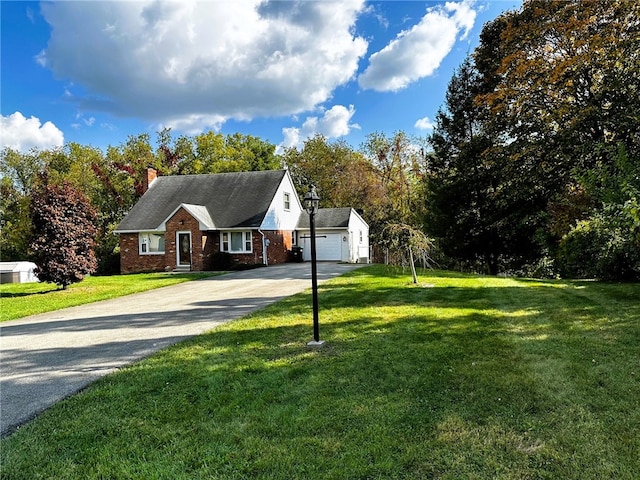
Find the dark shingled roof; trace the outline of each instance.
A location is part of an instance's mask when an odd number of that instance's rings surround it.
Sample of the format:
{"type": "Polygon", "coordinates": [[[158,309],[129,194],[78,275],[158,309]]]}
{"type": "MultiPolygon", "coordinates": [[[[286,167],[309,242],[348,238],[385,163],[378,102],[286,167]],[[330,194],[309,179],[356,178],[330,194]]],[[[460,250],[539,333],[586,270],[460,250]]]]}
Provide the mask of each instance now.
{"type": "MultiPolygon", "coordinates": [[[[350,206],[345,208],[331,208],[319,209],[315,217],[315,224],[316,228],[344,228],[348,227],[351,211],[350,206]]],[[[299,229],[310,229],[309,215],[304,211],[300,216],[297,227],[299,229]]]]}
{"type": "Polygon", "coordinates": [[[208,211],[216,229],[231,228],[259,227],[286,173],[284,170],[194,175],[163,176],[156,178],[149,189],[129,212],[118,226],[116,231],[133,231],[156,230],[181,204],[198,205],[204,206],[208,211]]]}

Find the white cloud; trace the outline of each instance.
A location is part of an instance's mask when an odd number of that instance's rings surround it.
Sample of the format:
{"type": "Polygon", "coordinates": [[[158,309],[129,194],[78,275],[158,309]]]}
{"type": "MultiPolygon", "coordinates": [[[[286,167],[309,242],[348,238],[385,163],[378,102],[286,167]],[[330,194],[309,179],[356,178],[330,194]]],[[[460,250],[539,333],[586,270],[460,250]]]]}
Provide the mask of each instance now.
{"type": "Polygon", "coordinates": [[[167,120],[160,125],[161,128],[166,127],[186,133],[188,135],[195,135],[207,129],[212,129],[216,131],[219,131],[226,120],[225,116],[217,115],[189,114],[167,120]]]}
{"type": "Polygon", "coordinates": [[[473,0],[465,0],[459,3],[448,2],[443,6],[429,8],[421,21],[410,29],[402,32],[383,49],[372,54],[369,59],[369,64],[364,73],[359,76],[358,81],[362,88],[380,91],[399,91],[418,79],[432,75],[453,47],[459,36],[462,40],[468,35],[475,21],[476,13],[473,9],[473,0]]]}
{"type": "Polygon", "coordinates": [[[300,135],[300,129],[293,127],[283,128],[283,133],[284,139],[282,143],[276,147],[276,153],[281,153],[285,149],[283,148],[299,147],[303,144],[303,140],[301,140],[300,135]]]}
{"type": "Polygon", "coordinates": [[[335,105],[330,109],[325,111],[321,118],[315,116],[307,117],[300,129],[296,127],[283,128],[284,141],[278,147],[279,153],[286,147],[301,147],[304,141],[312,137],[317,134],[321,134],[329,139],[348,135],[353,128],[360,129],[359,125],[349,123],[355,112],[354,105],[347,107],[340,105],[335,105]]]}
{"type": "Polygon", "coordinates": [[[47,61],[46,54],[45,50],[41,50],[34,58],[34,60],[42,67],[47,67],[47,61]]]}
{"type": "Polygon", "coordinates": [[[427,117],[422,117],[424,118],[419,119],[415,122],[414,127],[420,130],[433,130],[434,126],[434,125],[431,120],[427,117]]]}
{"type": "Polygon", "coordinates": [[[289,115],[311,110],[331,97],[333,90],[353,79],[368,42],[353,33],[358,14],[365,9],[364,0],[349,0],[338,2],[265,2],[261,0],[226,1],[159,1],[145,0],[133,2],[50,2],[41,4],[43,15],[52,28],[48,47],[35,58],[59,77],[81,85],[88,94],[71,97],[82,111],[103,110],[119,116],[134,116],[192,131],[221,124],[227,119],[247,120],[259,116],[289,115]]]}
{"type": "Polygon", "coordinates": [[[0,116],[0,140],[2,148],[8,147],[21,152],[28,152],[31,148],[46,149],[61,147],[64,143],[64,135],[52,122],[48,121],[42,124],[40,120],[32,115],[29,119],[25,118],[21,112],[16,112],[7,116],[0,116]]]}
{"type": "MultiPolygon", "coordinates": [[[[95,121],[95,117],[91,116],[92,117],[86,118],[82,113],[78,112],[77,111],[76,116],[75,115],[76,120],[81,120],[85,126],[91,127],[94,125],[95,121]]],[[[73,123],[71,127],[76,128],[82,127],[80,123],[73,123]]],[[[69,95],[68,91],[65,88],[65,96],[69,95]]]]}
{"type": "Polygon", "coordinates": [[[32,24],[34,24],[36,20],[35,19],[35,15],[33,9],[29,7],[27,7],[26,11],[26,15],[29,20],[32,24]]]}

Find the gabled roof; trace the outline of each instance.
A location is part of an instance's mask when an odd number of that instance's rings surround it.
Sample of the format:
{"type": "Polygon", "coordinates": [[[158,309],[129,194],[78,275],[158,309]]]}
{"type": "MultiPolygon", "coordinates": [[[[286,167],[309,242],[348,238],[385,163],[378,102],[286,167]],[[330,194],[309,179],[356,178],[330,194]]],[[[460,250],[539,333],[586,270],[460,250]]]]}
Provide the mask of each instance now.
{"type": "Polygon", "coordinates": [[[166,230],[166,223],[180,208],[184,208],[190,215],[198,221],[200,230],[215,230],[216,228],[207,207],[200,205],[195,205],[182,203],[172,211],[166,219],[161,223],[159,230],[166,230]]]}
{"type": "Polygon", "coordinates": [[[116,228],[116,232],[129,232],[163,230],[164,224],[177,210],[181,206],[185,207],[201,224],[213,226],[217,229],[232,228],[256,228],[260,226],[285,175],[287,170],[266,171],[158,177],[116,228]]]}
{"type": "MultiPolygon", "coordinates": [[[[345,208],[329,208],[319,209],[318,212],[315,216],[315,228],[348,228],[352,208],[347,207],[345,208]]],[[[299,218],[297,228],[300,229],[310,229],[310,222],[309,215],[303,211],[299,218]]]]}

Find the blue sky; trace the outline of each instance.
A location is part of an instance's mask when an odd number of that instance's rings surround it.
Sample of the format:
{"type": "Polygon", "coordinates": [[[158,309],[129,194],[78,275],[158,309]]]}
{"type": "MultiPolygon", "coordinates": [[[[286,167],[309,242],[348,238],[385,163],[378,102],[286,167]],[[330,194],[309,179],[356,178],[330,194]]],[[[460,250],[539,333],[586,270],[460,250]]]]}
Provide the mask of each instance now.
{"type": "Polygon", "coordinates": [[[126,142],[127,136],[149,133],[154,141],[156,131],[169,126],[175,134],[193,135],[210,130],[225,134],[238,132],[263,138],[279,147],[300,146],[305,139],[319,132],[332,140],[343,139],[357,149],[368,134],[378,131],[389,135],[400,129],[411,135],[427,136],[454,70],[475,47],[483,24],[505,11],[520,8],[522,0],[385,1],[367,2],[359,0],[321,1],[202,0],[198,1],[72,1],[34,2],[1,1],[1,105],[0,144],[24,151],[33,148],[54,148],[70,141],[101,148],[126,142]]]}

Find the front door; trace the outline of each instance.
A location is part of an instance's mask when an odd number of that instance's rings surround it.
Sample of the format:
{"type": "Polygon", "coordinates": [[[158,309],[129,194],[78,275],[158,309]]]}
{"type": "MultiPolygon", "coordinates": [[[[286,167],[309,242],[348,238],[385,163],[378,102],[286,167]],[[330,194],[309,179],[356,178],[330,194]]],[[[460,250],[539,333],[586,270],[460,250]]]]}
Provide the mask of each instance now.
{"type": "Polygon", "coordinates": [[[191,267],[191,232],[177,232],[177,261],[178,267],[191,267]]]}

